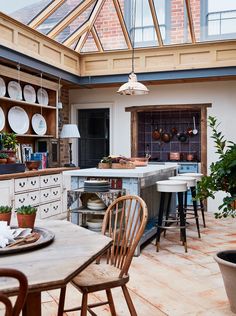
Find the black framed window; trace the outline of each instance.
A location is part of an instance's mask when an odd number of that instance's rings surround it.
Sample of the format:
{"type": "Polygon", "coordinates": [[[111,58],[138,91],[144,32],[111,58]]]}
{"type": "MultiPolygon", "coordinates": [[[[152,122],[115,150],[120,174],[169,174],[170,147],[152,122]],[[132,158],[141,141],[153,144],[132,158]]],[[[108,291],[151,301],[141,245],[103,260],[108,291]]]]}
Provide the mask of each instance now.
{"type": "Polygon", "coordinates": [[[202,10],[202,37],[207,40],[236,38],[236,0],[201,0],[202,10]]]}
{"type": "MultiPolygon", "coordinates": [[[[148,0],[136,0],[136,5],[135,28],[132,20],[133,16],[134,0],[125,1],[125,16],[128,28],[132,39],[133,39],[133,33],[135,29],[135,47],[144,46],[152,46],[150,45],[156,46],[157,41],[157,37],[156,33],[148,0]]],[[[167,29],[168,29],[167,25],[169,20],[167,13],[169,5],[169,0],[154,0],[154,3],[158,20],[163,42],[166,43],[168,39],[167,38],[167,29]]]]}

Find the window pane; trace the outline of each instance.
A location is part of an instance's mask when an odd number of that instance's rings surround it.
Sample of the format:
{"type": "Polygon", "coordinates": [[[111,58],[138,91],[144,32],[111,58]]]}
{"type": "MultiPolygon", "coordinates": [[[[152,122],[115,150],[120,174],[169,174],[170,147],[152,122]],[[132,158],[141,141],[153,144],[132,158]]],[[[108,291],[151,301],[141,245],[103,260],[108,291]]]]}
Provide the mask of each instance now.
{"type": "Polygon", "coordinates": [[[221,34],[235,33],[236,31],[236,19],[229,19],[227,20],[222,20],[221,23],[221,34]]]}
{"type": "Polygon", "coordinates": [[[220,34],[220,21],[209,21],[208,26],[208,35],[216,35],[220,34]]]}
{"type": "Polygon", "coordinates": [[[1,11],[9,15],[19,21],[25,24],[29,23],[33,18],[37,15],[54,0],[13,0],[7,1],[1,0],[0,3],[0,11],[1,11]]]}
{"type": "Polygon", "coordinates": [[[236,10],[236,1],[234,0],[208,0],[208,12],[215,12],[231,10],[236,10]]]}
{"type": "Polygon", "coordinates": [[[63,18],[75,9],[82,1],[83,0],[79,0],[74,3],[70,1],[67,1],[65,2],[51,15],[41,24],[37,27],[37,30],[45,34],[49,31],[58,23],[63,20],[63,18]]]}

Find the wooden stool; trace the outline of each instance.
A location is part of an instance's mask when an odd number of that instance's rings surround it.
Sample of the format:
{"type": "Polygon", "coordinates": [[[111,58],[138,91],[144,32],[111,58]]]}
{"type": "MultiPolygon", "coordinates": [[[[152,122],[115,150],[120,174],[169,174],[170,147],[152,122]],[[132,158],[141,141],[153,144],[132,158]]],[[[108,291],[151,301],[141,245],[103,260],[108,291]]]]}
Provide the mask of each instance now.
{"type": "Polygon", "coordinates": [[[183,181],[164,180],[156,182],[157,186],[157,191],[161,193],[160,202],[160,207],[158,217],[157,229],[156,246],[156,251],[159,251],[160,237],[161,233],[161,229],[168,229],[174,227],[167,227],[167,223],[181,223],[178,227],[180,230],[181,241],[182,241],[185,248],[185,252],[187,252],[186,228],[185,217],[183,202],[183,193],[187,191],[187,183],[183,181]],[[169,219],[170,205],[172,193],[177,193],[178,197],[178,207],[179,219],[169,219]],[[165,198],[168,193],[167,207],[165,208],[165,198]],[[164,211],[165,209],[166,219],[163,219],[164,215],[164,211]]]}
{"type": "MultiPolygon", "coordinates": [[[[199,222],[199,218],[197,208],[197,201],[195,200],[196,194],[196,179],[193,177],[175,176],[173,177],[169,177],[170,180],[179,181],[183,181],[187,183],[187,187],[189,191],[190,189],[192,199],[193,209],[189,209],[187,203],[187,196],[188,192],[187,191],[185,192],[184,203],[184,207],[186,218],[189,213],[189,212],[193,215],[193,218],[195,218],[198,234],[198,237],[201,238],[200,231],[199,222]],[[194,214],[194,216],[192,213],[193,210],[194,214]]],[[[190,218],[192,217],[187,217],[190,218]]]]}
{"type": "MultiPolygon", "coordinates": [[[[197,210],[200,210],[202,215],[203,225],[205,228],[206,226],[205,219],[205,215],[204,213],[205,209],[204,205],[203,200],[199,200],[200,205],[199,206],[197,202],[197,210]]],[[[203,176],[203,174],[201,173],[184,173],[182,174],[177,175],[179,176],[183,176],[183,177],[187,176],[194,177],[196,180],[196,182],[199,182],[203,176]]]]}

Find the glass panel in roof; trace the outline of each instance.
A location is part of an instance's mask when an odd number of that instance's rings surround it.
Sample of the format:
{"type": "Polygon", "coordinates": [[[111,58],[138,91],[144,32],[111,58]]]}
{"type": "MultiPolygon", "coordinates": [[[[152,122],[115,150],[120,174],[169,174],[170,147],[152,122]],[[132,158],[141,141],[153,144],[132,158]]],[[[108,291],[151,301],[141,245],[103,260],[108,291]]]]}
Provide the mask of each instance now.
{"type": "Polygon", "coordinates": [[[104,50],[112,50],[127,49],[127,45],[125,39],[114,5],[112,0],[107,0],[104,4],[95,22],[95,28],[102,44],[104,50]]]}
{"type": "Polygon", "coordinates": [[[15,19],[25,24],[27,24],[46,7],[52,2],[55,0],[13,0],[7,1],[1,0],[0,3],[0,10],[5,13],[9,15],[15,19]]]}
{"type": "Polygon", "coordinates": [[[82,53],[91,52],[97,52],[98,50],[98,49],[95,42],[93,37],[91,33],[89,33],[88,37],[81,51],[82,53]]]}
{"type": "Polygon", "coordinates": [[[94,3],[81,14],[71,22],[71,24],[67,26],[64,30],[55,37],[55,40],[61,43],[65,40],[74,32],[80,28],[89,18],[93,10],[96,3],[95,1],[94,3]]]}
{"type": "Polygon", "coordinates": [[[56,25],[60,22],[69,14],[76,8],[79,6],[82,1],[83,0],[66,0],[61,6],[44,21],[36,28],[39,31],[45,34],[46,34],[56,25]]]}
{"type": "Polygon", "coordinates": [[[190,0],[191,8],[193,16],[193,20],[196,36],[197,41],[212,41],[226,39],[236,39],[236,0],[205,0],[204,2],[200,2],[195,0],[190,0]]]}

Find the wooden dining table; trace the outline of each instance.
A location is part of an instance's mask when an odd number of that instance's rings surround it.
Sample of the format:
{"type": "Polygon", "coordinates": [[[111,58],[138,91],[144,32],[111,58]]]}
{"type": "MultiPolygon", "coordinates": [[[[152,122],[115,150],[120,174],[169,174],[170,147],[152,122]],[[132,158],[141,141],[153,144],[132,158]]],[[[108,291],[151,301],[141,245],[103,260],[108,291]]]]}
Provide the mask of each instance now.
{"type": "MultiPolygon", "coordinates": [[[[25,316],[41,316],[41,292],[65,287],[67,283],[71,281],[76,275],[82,271],[112,245],[112,240],[107,237],[71,223],[67,221],[57,220],[58,221],[39,221],[36,226],[49,230],[55,234],[54,240],[48,245],[39,249],[33,249],[29,251],[2,255],[0,257],[0,268],[13,268],[22,271],[28,278],[29,289],[28,294],[22,315],[25,316]]],[[[0,290],[12,296],[17,294],[18,283],[13,280],[5,279],[0,281],[0,290]]]]}

